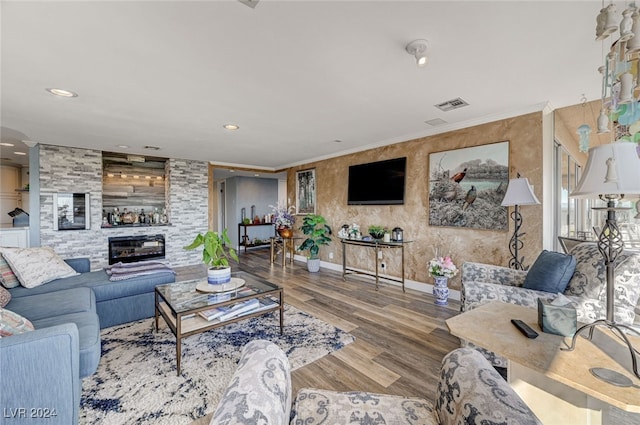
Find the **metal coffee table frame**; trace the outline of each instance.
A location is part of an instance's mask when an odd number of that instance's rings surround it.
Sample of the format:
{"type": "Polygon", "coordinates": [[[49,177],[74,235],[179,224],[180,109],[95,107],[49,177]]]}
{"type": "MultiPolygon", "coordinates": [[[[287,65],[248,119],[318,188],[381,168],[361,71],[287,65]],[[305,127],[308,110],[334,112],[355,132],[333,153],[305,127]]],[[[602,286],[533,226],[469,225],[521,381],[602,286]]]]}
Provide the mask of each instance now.
{"type": "Polygon", "coordinates": [[[160,285],[155,288],[155,331],[159,330],[159,318],[162,317],[176,337],[176,355],[177,375],[181,375],[181,351],[182,339],[194,335],[225,326],[251,317],[260,316],[276,310],[279,310],[279,319],[280,333],[283,334],[283,289],[276,285],[247,272],[235,272],[231,276],[246,280],[246,285],[230,293],[231,298],[224,301],[211,301],[213,293],[204,293],[196,291],[196,285],[206,278],[160,285]],[[222,322],[216,320],[211,322],[201,317],[197,313],[213,308],[235,304],[242,301],[267,297],[276,298],[276,305],[266,309],[248,313],[222,322]],[[254,294],[242,295],[242,288],[250,288],[254,290],[254,294]]]}

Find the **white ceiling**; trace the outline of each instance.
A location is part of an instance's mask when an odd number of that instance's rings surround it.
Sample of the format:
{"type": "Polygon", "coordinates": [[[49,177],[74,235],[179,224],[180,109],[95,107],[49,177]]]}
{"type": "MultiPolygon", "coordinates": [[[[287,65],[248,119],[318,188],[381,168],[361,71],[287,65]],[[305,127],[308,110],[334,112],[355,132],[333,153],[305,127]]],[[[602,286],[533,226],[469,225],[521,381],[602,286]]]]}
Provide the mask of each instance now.
{"type": "Polygon", "coordinates": [[[591,100],[599,97],[602,45],[594,40],[596,16],[602,1],[289,1],[263,0],[253,9],[235,0],[221,1],[69,1],[1,1],[1,99],[2,139],[13,138],[51,144],[157,156],[203,160],[269,170],[374,147],[541,109],[548,102],[554,108],[580,103],[583,92],[591,100]],[[429,65],[417,68],[413,57],[405,52],[405,44],[420,37],[429,40],[429,65]],[[471,106],[443,113],[433,105],[460,97],[471,106]],[[44,90],[55,86],[79,93],[77,98],[57,98],[44,90]],[[449,124],[433,127],[424,122],[440,117],[449,124]],[[224,129],[223,124],[232,122],[241,126],[235,133],[224,129]],[[147,145],[159,147],[158,151],[144,150],[147,145]]]}

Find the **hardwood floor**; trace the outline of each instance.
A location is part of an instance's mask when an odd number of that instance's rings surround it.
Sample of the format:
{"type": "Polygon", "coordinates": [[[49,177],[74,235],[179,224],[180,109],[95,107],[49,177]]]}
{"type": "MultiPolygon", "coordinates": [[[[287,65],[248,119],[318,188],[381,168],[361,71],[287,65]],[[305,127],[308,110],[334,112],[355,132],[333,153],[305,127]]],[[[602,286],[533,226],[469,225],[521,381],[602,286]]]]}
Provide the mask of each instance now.
{"type": "MultiPolygon", "coordinates": [[[[292,372],[293,395],[302,387],[311,387],[341,391],[356,390],[407,396],[418,396],[433,400],[441,360],[446,353],[460,346],[459,340],[449,334],[444,321],[458,313],[460,304],[455,300],[445,307],[435,306],[433,296],[408,289],[404,294],[399,286],[384,282],[377,292],[372,279],[350,275],[344,282],[341,273],[323,268],[319,273],[308,273],[305,263],[295,262],[294,266],[269,263],[269,250],[257,249],[240,255],[240,268],[284,287],[285,302],[350,333],[357,338],[353,343],[304,367],[292,372]]],[[[178,270],[178,280],[193,277],[194,273],[202,275],[206,273],[203,265],[201,270],[187,269],[178,270]]],[[[193,423],[209,423],[205,419],[193,423]]]]}

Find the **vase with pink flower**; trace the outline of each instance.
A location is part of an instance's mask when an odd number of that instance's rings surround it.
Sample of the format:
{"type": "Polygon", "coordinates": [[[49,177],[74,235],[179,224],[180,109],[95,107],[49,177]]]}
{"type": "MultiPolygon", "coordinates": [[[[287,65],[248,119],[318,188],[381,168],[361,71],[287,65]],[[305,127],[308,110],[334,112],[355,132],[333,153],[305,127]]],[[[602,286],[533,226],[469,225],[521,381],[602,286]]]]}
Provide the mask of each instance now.
{"type": "Polygon", "coordinates": [[[453,277],[458,273],[458,269],[453,262],[450,256],[437,256],[428,262],[428,267],[429,273],[434,279],[433,295],[435,296],[435,305],[447,305],[449,296],[448,279],[453,277]]]}

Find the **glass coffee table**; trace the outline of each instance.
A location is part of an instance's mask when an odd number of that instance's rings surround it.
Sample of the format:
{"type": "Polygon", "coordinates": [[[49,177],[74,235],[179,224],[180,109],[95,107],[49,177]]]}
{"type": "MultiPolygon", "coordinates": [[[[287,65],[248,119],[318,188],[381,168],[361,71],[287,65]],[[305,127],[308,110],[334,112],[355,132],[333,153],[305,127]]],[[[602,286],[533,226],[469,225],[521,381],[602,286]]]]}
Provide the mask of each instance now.
{"type": "Polygon", "coordinates": [[[177,374],[181,374],[181,342],[183,338],[217,328],[251,317],[263,315],[272,311],[279,310],[279,319],[280,333],[283,334],[283,289],[276,285],[247,272],[240,271],[232,274],[232,283],[225,288],[212,289],[205,278],[156,286],[155,291],[155,328],[157,333],[159,326],[159,318],[162,317],[176,337],[176,352],[177,374]]]}

